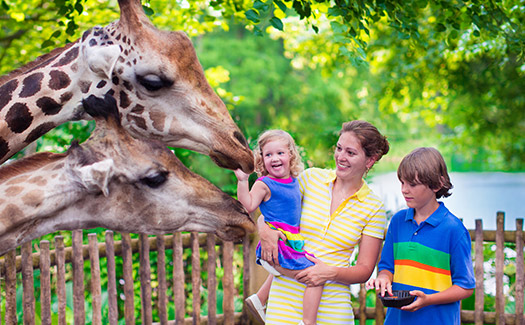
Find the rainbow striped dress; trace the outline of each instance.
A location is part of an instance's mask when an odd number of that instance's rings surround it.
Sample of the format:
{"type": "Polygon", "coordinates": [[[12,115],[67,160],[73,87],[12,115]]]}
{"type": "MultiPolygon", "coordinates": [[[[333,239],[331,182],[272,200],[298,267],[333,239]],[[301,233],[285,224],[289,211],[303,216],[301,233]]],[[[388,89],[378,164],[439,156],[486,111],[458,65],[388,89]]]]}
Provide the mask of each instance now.
{"type": "MultiPolygon", "coordinates": [[[[299,231],[301,212],[301,195],[299,185],[297,179],[291,177],[287,179],[275,179],[267,176],[263,176],[257,180],[264,182],[269,188],[271,192],[271,196],[269,200],[260,204],[259,208],[267,224],[273,229],[281,231],[287,237],[286,241],[280,240],[278,244],[279,254],[278,258],[280,266],[287,269],[296,270],[301,270],[315,264],[306,258],[304,248],[304,240],[299,231]]],[[[260,242],[256,249],[256,261],[260,265],[261,251],[260,242]]]]}

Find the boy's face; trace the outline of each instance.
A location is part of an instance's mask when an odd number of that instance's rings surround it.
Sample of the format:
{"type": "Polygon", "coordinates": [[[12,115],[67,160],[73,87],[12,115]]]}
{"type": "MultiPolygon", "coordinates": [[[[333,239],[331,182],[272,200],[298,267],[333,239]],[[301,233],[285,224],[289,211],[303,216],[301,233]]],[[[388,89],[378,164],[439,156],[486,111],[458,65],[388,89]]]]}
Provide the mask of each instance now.
{"type": "Polygon", "coordinates": [[[416,210],[425,208],[436,203],[436,198],[435,194],[439,189],[433,190],[427,185],[419,183],[417,177],[416,180],[412,182],[404,181],[406,180],[401,179],[401,190],[406,202],[408,207],[413,208],[416,210]]]}

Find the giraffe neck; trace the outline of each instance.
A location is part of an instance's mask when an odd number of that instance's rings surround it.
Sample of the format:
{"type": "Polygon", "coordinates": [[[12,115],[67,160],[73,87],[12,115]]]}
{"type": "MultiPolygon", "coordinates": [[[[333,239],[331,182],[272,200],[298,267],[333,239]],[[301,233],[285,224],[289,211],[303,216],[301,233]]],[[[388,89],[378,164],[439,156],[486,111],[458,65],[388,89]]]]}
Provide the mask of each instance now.
{"type": "Polygon", "coordinates": [[[5,166],[0,168],[0,255],[9,248],[17,246],[28,238],[35,238],[60,229],[72,229],[81,228],[81,222],[86,222],[85,218],[79,218],[78,201],[86,198],[88,192],[67,175],[66,156],[62,154],[41,153],[5,166]],[[72,218],[73,206],[76,216],[72,218]]]}
{"type": "Polygon", "coordinates": [[[103,28],[96,27],[86,32],[82,38],[63,48],[55,50],[46,55],[0,79],[0,164],[44,134],[57,126],[69,121],[89,118],[85,115],[82,105],[82,99],[90,95],[101,96],[110,91],[113,85],[107,76],[103,75],[105,71],[93,70],[83,52],[86,47],[105,45],[112,42],[108,35],[103,28]]]}

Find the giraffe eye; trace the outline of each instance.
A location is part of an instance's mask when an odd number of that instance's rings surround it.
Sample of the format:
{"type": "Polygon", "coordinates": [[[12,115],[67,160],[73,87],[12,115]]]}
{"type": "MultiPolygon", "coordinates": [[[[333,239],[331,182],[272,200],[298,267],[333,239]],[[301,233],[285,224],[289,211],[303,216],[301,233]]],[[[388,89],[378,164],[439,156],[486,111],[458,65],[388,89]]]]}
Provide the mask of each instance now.
{"type": "Polygon", "coordinates": [[[157,172],[151,175],[149,175],[140,179],[140,182],[147,186],[151,188],[157,188],[166,182],[169,173],[166,171],[160,171],[162,172],[157,172]]]}
{"type": "Polygon", "coordinates": [[[157,91],[163,88],[165,88],[169,87],[173,85],[173,81],[158,76],[153,74],[149,74],[145,76],[137,75],[136,77],[138,82],[145,88],[149,91],[157,91]]]}

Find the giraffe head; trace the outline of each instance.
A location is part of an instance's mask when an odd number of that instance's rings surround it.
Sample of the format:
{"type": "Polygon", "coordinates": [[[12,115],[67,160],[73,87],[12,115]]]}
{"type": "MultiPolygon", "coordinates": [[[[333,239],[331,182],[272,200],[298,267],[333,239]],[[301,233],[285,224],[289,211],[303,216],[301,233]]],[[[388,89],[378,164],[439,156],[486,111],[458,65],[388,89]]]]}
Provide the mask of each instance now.
{"type": "Polygon", "coordinates": [[[54,231],[103,227],[117,231],[151,234],[159,234],[184,231],[215,232],[222,240],[236,240],[255,229],[255,224],[239,202],[184,166],[164,144],[156,140],[146,140],[133,137],[121,126],[114,98],[108,95],[103,99],[92,96],[83,101],[85,109],[96,119],[96,127],[90,138],[81,145],[74,143],[65,154],[40,153],[15,161],[0,168],[0,255],[24,242],[54,231]]]}
{"type": "Polygon", "coordinates": [[[181,31],[165,31],[155,28],[143,11],[140,0],[118,0],[121,11],[120,20],[102,28],[93,28],[82,36],[81,54],[88,63],[88,68],[97,76],[112,81],[99,83],[93,86],[103,90],[97,95],[103,95],[105,90],[117,98],[123,126],[129,130],[134,136],[159,139],[169,146],[185,148],[209,155],[217,165],[231,169],[241,168],[250,173],[253,169],[253,156],[244,137],[232,119],[225,105],[213,90],[207,81],[190,39],[181,31]]]}

